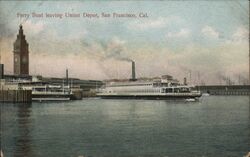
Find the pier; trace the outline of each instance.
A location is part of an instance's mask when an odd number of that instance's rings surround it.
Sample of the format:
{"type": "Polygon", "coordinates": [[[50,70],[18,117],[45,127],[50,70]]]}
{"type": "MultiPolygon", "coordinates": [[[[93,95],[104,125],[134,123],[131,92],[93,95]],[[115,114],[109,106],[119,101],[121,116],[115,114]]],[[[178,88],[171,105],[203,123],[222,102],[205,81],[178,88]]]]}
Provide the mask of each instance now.
{"type": "Polygon", "coordinates": [[[32,99],[32,95],[31,97],[32,91],[30,90],[0,90],[0,102],[13,103],[31,103],[32,99]]]}
{"type": "Polygon", "coordinates": [[[196,86],[196,89],[201,91],[203,93],[209,93],[211,95],[250,95],[250,85],[208,85],[206,86],[196,86]]]}
{"type": "Polygon", "coordinates": [[[30,103],[32,100],[32,90],[24,90],[19,88],[17,83],[10,82],[6,82],[4,79],[0,79],[0,102],[18,103],[30,103]]]}

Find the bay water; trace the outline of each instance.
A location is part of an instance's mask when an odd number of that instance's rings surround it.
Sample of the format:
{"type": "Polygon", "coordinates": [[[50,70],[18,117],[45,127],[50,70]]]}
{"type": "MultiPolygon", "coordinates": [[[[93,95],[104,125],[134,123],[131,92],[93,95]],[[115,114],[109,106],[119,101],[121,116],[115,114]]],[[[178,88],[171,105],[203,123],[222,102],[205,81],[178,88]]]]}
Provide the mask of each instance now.
{"type": "Polygon", "coordinates": [[[202,98],[196,102],[156,100],[111,100],[91,98],[77,101],[61,102],[34,102],[31,104],[1,104],[1,148],[6,157],[105,157],[150,157],[148,156],[160,157],[242,157],[250,151],[250,101],[248,96],[210,96],[202,98]]]}

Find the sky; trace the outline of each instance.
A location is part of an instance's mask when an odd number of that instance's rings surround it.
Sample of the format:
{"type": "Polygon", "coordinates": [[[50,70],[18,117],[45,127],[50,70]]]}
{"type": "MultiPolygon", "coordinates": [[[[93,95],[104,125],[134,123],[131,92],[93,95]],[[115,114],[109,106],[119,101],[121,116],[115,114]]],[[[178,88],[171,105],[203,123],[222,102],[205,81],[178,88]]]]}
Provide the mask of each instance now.
{"type": "Polygon", "coordinates": [[[0,1],[0,43],[1,63],[5,64],[5,73],[9,74],[13,74],[13,43],[16,38],[20,24],[23,25],[24,33],[29,44],[30,60],[30,74],[57,77],[61,77],[65,76],[65,69],[69,68],[69,76],[84,79],[98,79],[129,78],[131,75],[131,64],[129,60],[134,60],[136,64],[137,77],[154,77],[168,74],[182,81],[184,77],[187,77],[188,81],[194,84],[224,84],[228,77],[236,84],[245,83],[248,77],[249,45],[248,41],[249,33],[249,2],[245,0],[231,1],[227,0],[211,1],[200,0],[176,1],[97,1],[0,1]],[[112,17],[113,13],[120,14],[133,14],[137,17],[112,17]],[[56,17],[46,18],[45,14],[63,14],[62,18],[56,17]],[[65,13],[81,14],[81,17],[65,17],[65,13]],[[83,13],[87,13],[89,15],[98,14],[99,18],[82,17],[83,13]],[[32,13],[43,14],[43,18],[32,17],[32,13]],[[108,18],[102,17],[102,13],[109,14],[112,16],[108,18]],[[29,17],[20,17],[21,14],[29,14],[29,17]],[[148,16],[146,17],[139,17],[140,13],[148,16]]]}

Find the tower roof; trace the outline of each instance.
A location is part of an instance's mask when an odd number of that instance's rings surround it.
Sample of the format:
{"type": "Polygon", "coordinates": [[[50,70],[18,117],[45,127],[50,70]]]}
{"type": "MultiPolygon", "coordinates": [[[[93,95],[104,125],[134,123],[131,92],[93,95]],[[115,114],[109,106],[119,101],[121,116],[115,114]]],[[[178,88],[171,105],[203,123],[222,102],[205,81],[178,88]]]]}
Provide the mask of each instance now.
{"type": "Polygon", "coordinates": [[[21,23],[19,26],[19,34],[23,34],[23,29],[21,23]]]}

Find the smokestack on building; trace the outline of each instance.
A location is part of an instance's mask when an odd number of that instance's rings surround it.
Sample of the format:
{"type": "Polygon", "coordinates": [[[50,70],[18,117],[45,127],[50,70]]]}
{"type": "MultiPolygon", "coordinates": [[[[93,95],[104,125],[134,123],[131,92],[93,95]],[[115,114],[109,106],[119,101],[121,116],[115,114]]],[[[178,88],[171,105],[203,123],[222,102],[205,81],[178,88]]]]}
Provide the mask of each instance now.
{"type": "Polygon", "coordinates": [[[3,79],[4,77],[4,64],[0,64],[0,79],[3,79]]]}
{"type": "Polygon", "coordinates": [[[135,63],[136,62],[132,61],[132,76],[130,80],[131,81],[136,81],[136,76],[135,67],[135,63]]]}

